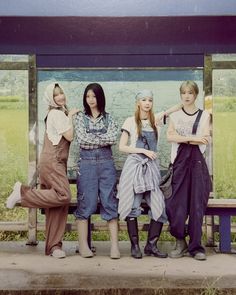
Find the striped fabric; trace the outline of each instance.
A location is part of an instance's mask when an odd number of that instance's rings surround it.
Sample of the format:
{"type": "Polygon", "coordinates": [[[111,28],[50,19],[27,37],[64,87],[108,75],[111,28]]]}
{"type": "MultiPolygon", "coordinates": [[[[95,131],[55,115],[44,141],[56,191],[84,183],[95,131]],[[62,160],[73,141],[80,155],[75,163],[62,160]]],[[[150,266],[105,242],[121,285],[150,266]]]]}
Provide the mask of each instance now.
{"type": "Polygon", "coordinates": [[[137,154],[130,154],[127,158],[121,173],[119,184],[117,197],[119,200],[118,212],[120,215],[120,219],[124,220],[128,215],[131,211],[134,199],[134,193],[143,193],[150,190],[151,192],[150,196],[151,200],[151,208],[152,215],[154,220],[157,221],[162,214],[165,207],[164,197],[162,193],[159,188],[160,176],[159,168],[157,162],[141,155],[137,154]]]}

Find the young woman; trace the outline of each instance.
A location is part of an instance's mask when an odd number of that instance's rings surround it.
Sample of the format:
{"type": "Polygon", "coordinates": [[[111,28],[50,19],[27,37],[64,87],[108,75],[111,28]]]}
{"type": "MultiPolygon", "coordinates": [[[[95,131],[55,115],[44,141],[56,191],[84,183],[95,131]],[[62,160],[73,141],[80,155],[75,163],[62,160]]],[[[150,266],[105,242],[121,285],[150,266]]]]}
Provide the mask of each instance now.
{"type": "Polygon", "coordinates": [[[72,116],[80,110],[74,109],[68,112],[66,105],[66,98],[63,90],[58,83],[52,83],[46,88],[45,95],[45,100],[48,104],[49,110],[45,119],[46,127],[43,148],[40,156],[39,165],[39,169],[40,189],[31,188],[18,182],[14,185],[14,189],[12,193],[8,198],[6,204],[7,208],[13,208],[17,202],[21,202],[21,207],[36,208],[45,208],[46,220],[46,242],[45,251],[46,255],[51,255],[56,258],[63,258],[66,256],[62,248],[62,240],[64,233],[67,219],[68,207],[71,197],[69,183],[67,177],[67,162],[70,143],[73,139],[73,133],[72,116]]]}
{"type": "Polygon", "coordinates": [[[77,142],[80,146],[80,156],[79,171],[77,181],[77,193],[78,207],[74,214],[77,220],[79,239],[79,250],[82,257],[92,257],[93,254],[89,247],[87,242],[88,234],[88,219],[96,210],[98,201],[98,197],[101,203],[101,217],[108,222],[109,231],[110,231],[111,244],[110,257],[114,259],[120,258],[120,254],[118,244],[118,220],[116,192],[116,171],[112,155],[111,146],[116,143],[118,128],[111,115],[105,111],[105,97],[103,89],[99,83],[92,83],[87,86],[84,92],[83,100],[84,112],[78,114],[76,118],[75,129],[77,142]]]}
{"type": "MultiPolygon", "coordinates": [[[[139,245],[137,217],[141,214],[141,202],[144,197],[150,208],[150,214],[151,220],[148,233],[148,240],[143,252],[147,255],[151,255],[162,258],[166,258],[167,254],[160,252],[156,245],[162,230],[163,223],[167,221],[164,199],[163,195],[159,188],[160,177],[161,179],[157,157],[157,152],[158,130],[156,126],[156,122],[160,122],[165,112],[154,115],[153,110],[153,93],[149,90],[142,90],[136,96],[136,108],[134,116],[126,119],[122,127],[122,132],[119,146],[119,150],[129,154],[122,170],[120,179],[118,192],[119,206],[118,210],[121,219],[126,219],[128,231],[131,243],[131,256],[135,258],[142,258],[142,254],[139,245]],[[130,144],[128,143],[130,139],[130,144]]],[[[180,108],[180,106],[175,106],[167,111],[166,115],[180,108]]]]}
{"type": "Polygon", "coordinates": [[[189,252],[191,256],[198,260],[206,260],[205,251],[201,244],[202,228],[202,223],[208,200],[209,194],[211,190],[211,182],[207,166],[203,155],[210,138],[209,122],[210,116],[206,110],[202,112],[195,136],[193,133],[193,127],[200,110],[195,104],[196,99],[199,92],[197,84],[192,81],[184,81],[180,87],[180,92],[183,108],[177,112],[173,113],[170,117],[170,122],[168,127],[167,136],[168,141],[172,142],[171,161],[173,163],[172,196],[166,202],[166,210],[170,224],[170,232],[176,239],[176,248],[168,254],[170,257],[175,258],[183,257],[184,253],[189,252]],[[188,234],[190,238],[188,246],[185,238],[188,234]],[[188,226],[186,231],[185,223],[188,217],[188,226]]]}

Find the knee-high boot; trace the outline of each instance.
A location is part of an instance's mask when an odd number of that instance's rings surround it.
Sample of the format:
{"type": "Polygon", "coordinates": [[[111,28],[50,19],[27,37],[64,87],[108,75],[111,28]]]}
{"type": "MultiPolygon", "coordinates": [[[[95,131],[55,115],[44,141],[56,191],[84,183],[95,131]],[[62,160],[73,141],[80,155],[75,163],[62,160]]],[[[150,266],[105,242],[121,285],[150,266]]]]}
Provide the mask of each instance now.
{"type": "Polygon", "coordinates": [[[142,258],[142,254],[139,246],[139,242],[138,227],[137,218],[129,217],[126,218],[127,223],[127,227],[129,236],[131,243],[131,256],[137,259],[138,259],[142,258]]]}
{"type": "Polygon", "coordinates": [[[113,220],[108,221],[108,226],[110,234],[111,247],[110,254],[110,258],[113,259],[119,259],[120,257],[119,247],[118,242],[118,221],[117,219],[113,219],[113,220]]]}
{"type": "Polygon", "coordinates": [[[149,226],[147,243],[144,249],[144,253],[149,256],[153,255],[153,256],[161,258],[166,258],[168,255],[165,253],[160,252],[160,250],[158,249],[156,244],[160,236],[163,225],[163,223],[156,221],[152,219],[149,226]]]}
{"type": "Polygon", "coordinates": [[[88,236],[88,220],[83,220],[77,219],[76,221],[77,225],[79,241],[79,251],[81,256],[85,258],[88,258],[93,257],[93,253],[90,249],[88,245],[88,240],[87,242],[88,236]]]}

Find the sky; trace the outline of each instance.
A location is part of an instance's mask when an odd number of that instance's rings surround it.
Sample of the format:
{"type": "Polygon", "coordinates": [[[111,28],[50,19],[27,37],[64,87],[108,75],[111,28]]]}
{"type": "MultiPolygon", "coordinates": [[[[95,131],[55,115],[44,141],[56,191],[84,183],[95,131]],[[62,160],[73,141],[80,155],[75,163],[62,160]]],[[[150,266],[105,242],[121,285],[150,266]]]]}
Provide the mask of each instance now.
{"type": "Polygon", "coordinates": [[[199,15],[236,15],[236,0],[154,0],[32,0],[0,0],[0,16],[176,16],[199,15]]]}

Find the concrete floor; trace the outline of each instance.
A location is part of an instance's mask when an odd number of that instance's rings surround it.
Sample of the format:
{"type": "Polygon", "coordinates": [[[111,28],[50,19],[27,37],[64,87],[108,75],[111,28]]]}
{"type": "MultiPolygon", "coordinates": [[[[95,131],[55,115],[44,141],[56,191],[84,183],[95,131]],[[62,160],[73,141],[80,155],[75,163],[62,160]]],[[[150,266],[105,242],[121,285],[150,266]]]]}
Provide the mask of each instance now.
{"type": "MultiPolygon", "coordinates": [[[[143,259],[133,259],[130,255],[130,246],[129,242],[120,242],[120,249],[122,256],[120,260],[113,260],[109,258],[109,242],[93,242],[97,252],[95,257],[86,259],[75,253],[77,242],[64,242],[64,248],[67,254],[65,259],[57,259],[50,257],[44,256],[44,243],[40,242],[37,247],[26,246],[24,242],[16,242],[0,242],[0,294],[100,294],[132,294],[136,295],[151,294],[236,294],[236,254],[218,254],[211,248],[207,248],[208,259],[205,261],[197,261],[190,257],[184,257],[180,259],[162,259],[144,256],[143,259]],[[211,290],[217,293],[201,293],[207,290],[211,290]]],[[[165,241],[160,247],[168,251],[173,248],[173,244],[165,241]]],[[[142,242],[142,249],[144,245],[142,242]]]]}

